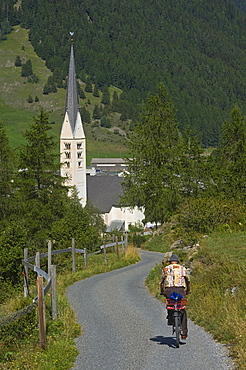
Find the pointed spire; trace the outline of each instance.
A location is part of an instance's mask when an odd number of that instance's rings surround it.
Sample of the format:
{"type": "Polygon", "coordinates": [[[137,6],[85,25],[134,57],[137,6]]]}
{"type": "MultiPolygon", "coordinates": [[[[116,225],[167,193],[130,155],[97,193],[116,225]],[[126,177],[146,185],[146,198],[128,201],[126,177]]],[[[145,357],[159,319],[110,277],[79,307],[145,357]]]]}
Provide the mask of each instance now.
{"type": "Polygon", "coordinates": [[[69,119],[71,126],[72,132],[74,132],[76,121],[77,114],[79,110],[79,105],[78,94],[76,77],[75,66],[73,48],[73,44],[71,44],[70,60],[69,69],[67,88],[66,101],[66,111],[68,114],[69,119]]]}

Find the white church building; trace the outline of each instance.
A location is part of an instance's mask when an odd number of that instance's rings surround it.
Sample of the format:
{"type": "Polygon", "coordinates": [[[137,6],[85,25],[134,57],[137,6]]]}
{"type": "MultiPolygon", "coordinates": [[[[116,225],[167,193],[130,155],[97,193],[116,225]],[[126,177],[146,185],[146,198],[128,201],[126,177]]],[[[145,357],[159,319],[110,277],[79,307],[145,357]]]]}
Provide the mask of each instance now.
{"type": "Polygon", "coordinates": [[[91,171],[86,170],[86,140],[79,108],[79,101],[77,87],[73,46],[72,43],[71,48],[69,68],[66,98],[65,112],[60,137],[60,146],[61,176],[66,177],[66,185],[71,186],[76,186],[78,193],[78,197],[84,207],[88,201],[98,208],[104,221],[107,226],[107,230],[111,231],[115,229],[127,231],[130,224],[136,225],[140,224],[145,217],[143,211],[136,206],[133,210],[129,207],[119,207],[119,197],[122,193],[122,188],[121,184],[124,179],[117,174],[103,173],[103,172],[90,175],[91,171]]]}

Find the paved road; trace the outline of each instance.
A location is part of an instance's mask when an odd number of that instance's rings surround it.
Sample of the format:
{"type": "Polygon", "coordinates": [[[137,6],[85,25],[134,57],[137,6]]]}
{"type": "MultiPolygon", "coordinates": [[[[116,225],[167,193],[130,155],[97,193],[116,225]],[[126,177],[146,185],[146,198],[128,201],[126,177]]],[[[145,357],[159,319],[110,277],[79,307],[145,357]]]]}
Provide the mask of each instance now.
{"type": "Polygon", "coordinates": [[[152,297],[144,285],[144,280],[150,270],[156,263],[160,263],[163,255],[158,253],[150,252],[141,252],[141,262],[128,267],[92,277],[76,283],[68,288],[67,295],[82,327],[83,335],[78,338],[76,342],[79,353],[73,369],[78,370],[179,370],[222,370],[230,368],[225,347],[213,341],[210,336],[199,327],[188,321],[189,335],[187,340],[182,342],[179,349],[175,348],[174,338],[171,334],[171,328],[166,325],[166,314],[164,304],[152,297]]]}

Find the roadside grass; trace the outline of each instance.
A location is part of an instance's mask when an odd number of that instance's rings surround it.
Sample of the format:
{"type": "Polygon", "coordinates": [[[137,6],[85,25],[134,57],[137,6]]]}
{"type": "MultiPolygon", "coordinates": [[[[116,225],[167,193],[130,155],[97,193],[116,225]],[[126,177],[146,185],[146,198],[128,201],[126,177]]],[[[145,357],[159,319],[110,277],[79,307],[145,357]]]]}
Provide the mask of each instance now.
{"type": "MultiPolygon", "coordinates": [[[[47,345],[45,350],[41,350],[39,344],[39,340],[37,308],[25,317],[5,326],[0,329],[0,369],[20,369],[29,370],[33,369],[42,370],[66,370],[72,367],[78,353],[74,341],[82,332],[81,327],[77,324],[75,316],[66,297],[66,288],[73,283],[96,274],[107,272],[116,269],[138,262],[140,258],[136,249],[129,245],[125,253],[120,252],[120,259],[117,259],[115,253],[107,253],[107,264],[104,263],[104,255],[96,255],[88,257],[88,264],[85,270],[84,265],[83,257],[79,255],[76,257],[77,261],[77,271],[73,275],[71,272],[71,257],[64,258],[58,257],[51,262],[57,265],[57,297],[58,319],[52,321],[52,315],[51,298],[50,294],[45,296],[47,335],[47,345]]],[[[18,298],[16,296],[5,305],[5,314],[17,310],[31,302],[33,297],[25,298],[21,298],[21,292],[18,298]]],[[[33,291],[32,296],[36,295],[35,286],[32,286],[33,291]]]]}
{"type": "MultiPolygon", "coordinates": [[[[245,284],[246,270],[245,250],[246,232],[236,232],[230,231],[229,233],[221,232],[215,232],[205,238],[201,238],[199,251],[190,259],[191,265],[191,288],[192,294],[189,296],[187,309],[188,315],[195,323],[201,326],[213,335],[214,339],[227,345],[231,356],[232,360],[240,370],[246,368],[246,310],[246,288],[245,284]]],[[[159,279],[161,271],[161,264],[152,269],[146,279],[146,284],[153,295],[164,302],[166,300],[159,293],[159,279]]]]}
{"type": "Polygon", "coordinates": [[[155,232],[154,232],[152,237],[145,242],[141,247],[143,249],[148,249],[146,250],[164,253],[168,251],[169,251],[170,246],[174,243],[176,239],[175,238],[173,229],[172,229],[171,225],[168,225],[164,227],[166,228],[159,229],[157,233],[155,232]]]}

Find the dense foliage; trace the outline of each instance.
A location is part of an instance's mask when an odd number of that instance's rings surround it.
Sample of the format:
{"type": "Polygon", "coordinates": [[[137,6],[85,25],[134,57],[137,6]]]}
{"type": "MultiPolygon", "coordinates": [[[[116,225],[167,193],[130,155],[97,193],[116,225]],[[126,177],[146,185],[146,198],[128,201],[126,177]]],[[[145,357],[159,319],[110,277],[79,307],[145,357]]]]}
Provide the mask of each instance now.
{"type": "Polygon", "coordinates": [[[85,0],[64,2],[63,0],[52,2],[45,0],[22,0],[21,5],[22,13],[20,17],[23,26],[30,29],[30,39],[38,55],[45,59],[47,65],[53,72],[56,83],[61,87],[68,70],[70,30],[74,32],[75,55],[77,74],[84,82],[88,82],[88,76],[101,90],[106,85],[112,84],[124,90],[117,105],[117,109],[125,117],[136,118],[139,110],[139,105],[149,92],[154,93],[160,81],[166,85],[177,109],[177,116],[182,129],[189,124],[195,132],[199,134],[204,146],[216,146],[219,136],[222,122],[236,103],[241,109],[246,110],[245,96],[246,82],[244,63],[246,56],[246,20],[244,14],[238,10],[235,4],[229,0],[220,0],[215,2],[196,0],[189,1],[179,0],[172,2],[167,0],[143,1],[134,0],[130,1],[104,0],[89,2],[85,0]]]}
{"type": "Polygon", "coordinates": [[[77,245],[92,250],[100,244],[99,235],[103,228],[103,222],[99,220],[98,211],[91,207],[83,208],[75,194],[72,198],[68,197],[67,187],[63,185],[63,179],[59,174],[59,162],[53,152],[54,148],[53,138],[49,133],[48,114],[42,109],[24,134],[26,141],[16,154],[16,160],[9,146],[4,127],[0,124],[0,137],[1,141],[0,158],[0,241],[1,248],[0,263],[1,285],[4,291],[0,290],[0,301],[5,295],[6,286],[16,285],[21,279],[23,252],[24,248],[28,247],[31,254],[46,248],[48,239],[58,241],[54,244],[58,249],[67,244],[71,245],[71,239],[75,238],[77,245]]]}
{"type": "Polygon", "coordinates": [[[163,86],[160,85],[158,93],[149,97],[145,106],[144,112],[128,144],[131,156],[128,160],[129,170],[123,184],[124,194],[121,199],[123,204],[143,206],[145,210],[146,221],[158,222],[162,223],[168,220],[170,216],[179,214],[179,221],[185,233],[206,233],[221,225],[226,225],[230,227],[244,223],[245,202],[246,134],[246,125],[244,116],[237,107],[231,111],[230,119],[223,124],[219,147],[212,156],[204,156],[197,140],[188,130],[182,135],[180,134],[174,112],[174,108],[163,86]]]}

